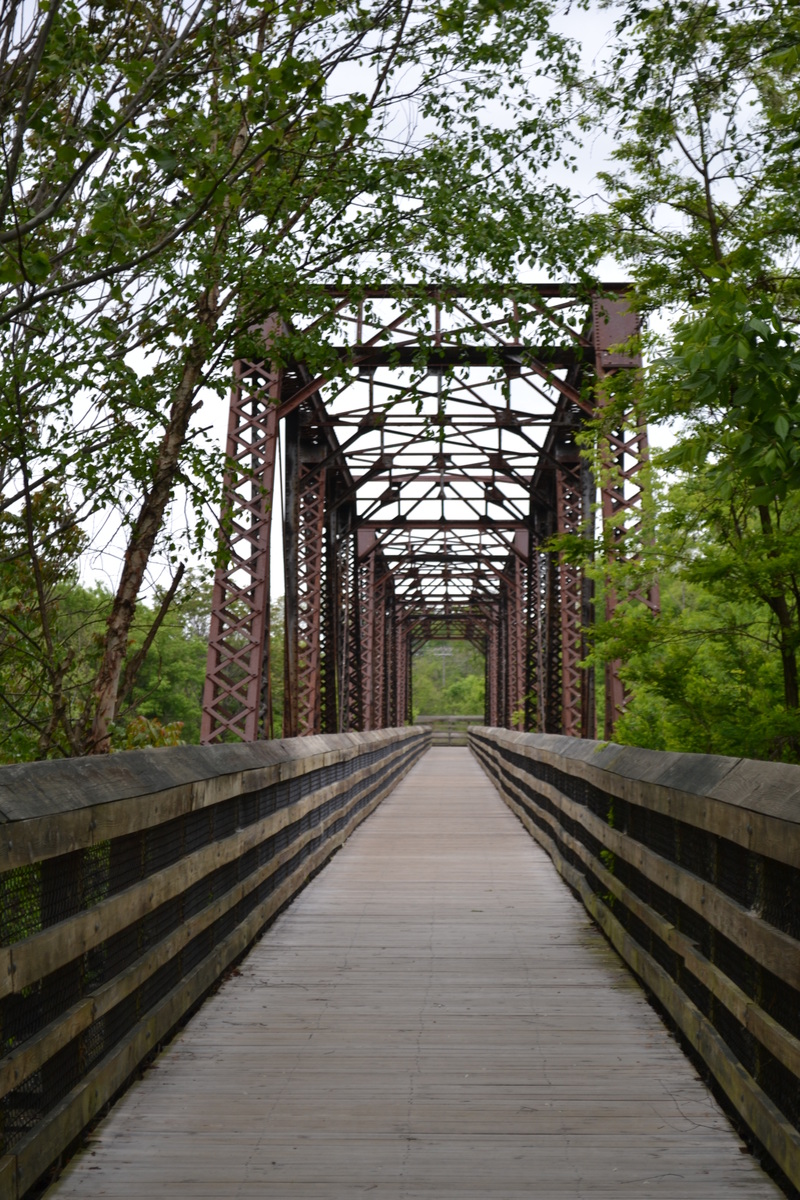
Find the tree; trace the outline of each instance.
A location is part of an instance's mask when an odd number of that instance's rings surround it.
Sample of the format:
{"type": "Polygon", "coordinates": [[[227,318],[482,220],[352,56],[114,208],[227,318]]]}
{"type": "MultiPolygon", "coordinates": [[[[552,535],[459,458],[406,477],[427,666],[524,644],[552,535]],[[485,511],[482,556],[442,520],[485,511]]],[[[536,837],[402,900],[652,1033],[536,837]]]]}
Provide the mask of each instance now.
{"type": "MultiPolygon", "coordinates": [[[[769,604],[777,567],[761,554],[762,532],[758,518],[740,507],[740,497],[720,498],[715,482],[700,470],[671,485],[661,502],[656,540],[643,547],[638,563],[624,565],[624,580],[612,567],[612,578],[624,597],[614,620],[600,623],[596,630],[594,661],[622,660],[622,675],[631,693],[627,708],[615,732],[615,739],[656,748],[798,761],[800,757],[800,725],[796,708],[787,704],[784,688],[784,632],[769,604]],[[657,572],[661,590],[661,612],[655,615],[634,599],[638,581],[657,572]]],[[[800,547],[800,498],[795,493],[784,506],[782,534],[783,565],[796,560],[800,547]]]]}
{"type": "MultiPolygon", "coordinates": [[[[68,737],[91,704],[93,682],[101,649],[110,593],[100,585],[90,589],[79,586],[74,577],[61,574],[54,554],[43,582],[46,590],[47,637],[38,626],[40,607],[26,608],[33,590],[28,580],[16,587],[8,572],[19,573],[24,564],[16,558],[3,578],[3,603],[0,607],[0,761],[22,761],[40,756],[44,744],[51,753],[71,754],[68,737]],[[49,666],[54,659],[63,662],[62,672],[53,678],[49,666]]],[[[152,604],[139,604],[127,647],[128,661],[137,668],[122,681],[111,729],[112,750],[199,741],[202,698],[207,652],[207,631],[210,588],[191,573],[165,610],[162,595],[156,593],[152,604]]]]}
{"type": "Polygon", "coordinates": [[[415,720],[419,715],[480,715],[484,711],[485,667],[483,655],[469,643],[456,641],[434,641],[425,644],[413,658],[412,693],[415,720]]]}
{"type": "MultiPolygon", "coordinates": [[[[74,529],[94,513],[114,514],[126,549],[99,643],[90,705],[68,730],[60,714],[39,747],[39,754],[108,751],[121,683],[131,684],[129,648],[137,607],[155,554],[177,564],[182,551],[168,519],[178,487],[185,488],[195,513],[186,536],[201,547],[220,494],[221,463],[202,441],[203,390],[225,396],[236,354],[283,360],[300,352],[314,370],[344,371],[329,345],[333,321],[327,286],[345,284],[356,292],[374,280],[457,277],[462,283],[504,278],[518,254],[573,262],[575,249],[551,219],[564,197],[554,188],[531,189],[521,155],[529,144],[542,164],[557,150],[559,117],[535,102],[520,64],[538,47],[541,69],[563,74],[572,68],[565,44],[549,30],[547,0],[494,4],[464,0],[433,8],[421,2],[335,0],[303,9],[285,1],[200,2],[193,9],[58,2],[30,13],[15,5],[4,28],[7,67],[0,79],[0,116],[5,175],[0,271],[0,326],[5,332],[0,368],[5,396],[0,438],[8,447],[6,512],[35,514],[38,493],[54,478],[65,480],[74,529]],[[504,129],[487,121],[487,100],[505,95],[504,129]],[[286,333],[267,345],[261,330],[274,315],[286,333]],[[313,343],[292,332],[294,323],[316,322],[313,343]]],[[[40,528],[24,550],[38,571],[47,554],[40,528]]],[[[69,647],[46,647],[51,677],[64,671],[69,647]]]]}
{"type": "MultiPolygon", "coordinates": [[[[638,401],[640,413],[652,420],[678,422],[675,446],[657,461],[682,482],[672,489],[658,529],[645,530],[638,546],[643,562],[667,580],[667,609],[659,619],[635,612],[635,594],[643,579],[628,562],[611,573],[618,594],[629,597],[612,626],[598,630],[603,654],[628,657],[628,681],[675,707],[678,686],[697,684],[704,669],[708,698],[719,698],[720,671],[711,669],[713,654],[746,643],[752,680],[770,676],[777,651],[783,694],[779,717],[769,702],[772,737],[758,721],[757,752],[797,755],[800,745],[797,654],[800,643],[800,543],[796,534],[800,480],[800,353],[798,342],[797,126],[800,113],[800,84],[795,68],[800,30],[794,5],[747,0],[695,4],[681,0],[645,5],[632,1],[622,7],[609,80],[587,86],[587,93],[617,121],[616,170],[602,174],[608,208],[594,222],[599,235],[633,268],[638,308],[668,316],[669,331],[647,339],[651,360],[638,401]],[[702,589],[695,609],[670,610],[670,581],[702,589]],[[676,519],[687,535],[677,542],[664,532],[676,519]],[[692,670],[686,670],[688,646],[694,646],[692,670]]],[[[609,384],[607,419],[612,425],[629,394],[615,401],[613,379],[609,384]]],[[[637,723],[631,714],[620,729],[631,732],[637,723]]],[[[725,696],[738,695],[731,674],[725,696]]],[[[743,742],[754,743],[741,725],[743,742]]]]}

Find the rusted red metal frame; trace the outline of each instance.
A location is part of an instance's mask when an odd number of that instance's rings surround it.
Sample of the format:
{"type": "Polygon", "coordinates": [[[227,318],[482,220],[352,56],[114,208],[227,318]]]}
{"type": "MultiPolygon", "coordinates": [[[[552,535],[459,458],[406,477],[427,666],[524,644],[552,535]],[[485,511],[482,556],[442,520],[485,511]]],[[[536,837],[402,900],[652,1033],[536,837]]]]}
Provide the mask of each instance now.
{"type": "Polygon", "coordinates": [[[299,539],[297,605],[297,687],[298,733],[302,735],[322,733],[322,666],[321,653],[323,600],[325,589],[324,531],[326,478],[325,469],[308,462],[301,462],[298,481],[299,501],[299,539]]]}
{"type": "MultiPolygon", "coordinates": [[[[467,532],[518,533],[522,525],[516,505],[495,500],[511,519],[489,517],[488,491],[483,515],[463,494],[458,496],[475,514],[471,521],[431,520],[406,513],[400,518],[356,513],[355,502],[361,484],[385,479],[398,488],[389,460],[379,458],[356,479],[347,472],[345,449],[338,444],[318,391],[325,380],[296,372],[290,388],[257,364],[242,364],[231,407],[227,453],[237,469],[225,479],[232,559],[215,580],[203,738],[258,737],[269,724],[268,617],[269,508],[274,482],[278,420],[295,426],[296,454],[287,438],[287,644],[285,732],[312,733],[324,728],[373,728],[408,717],[410,709],[410,655],[420,636],[418,605],[428,605],[429,629],[450,604],[467,599],[469,572],[447,569],[449,585],[433,587],[431,569],[414,573],[391,566],[384,553],[403,532],[460,534],[468,552],[467,532]],[[327,432],[314,461],[302,457],[299,416],[310,404],[317,409],[312,425],[327,432]],[[409,608],[396,586],[411,586],[426,589],[409,608]],[[330,469],[348,477],[334,490],[325,483],[330,469]],[[259,379],[257,390],[243,386],[250,377],[259,379]],[[340,566],[352,554],[352,568],[340,566]]],[[[488,583],[479,583],[475,596],[487,598],[482,619],[472,618],[470,636],[487,649],[487,719],[504,724],[523,706],[525,725],[587,735],[595,703],[581,664],[586,652],[586,626],[592,611],[591,589],[580,570],[545,548],[540,523],[531,522],[529,545],[501,570],[474,552],[475,569],[496,580],[495,603],[488,583]]],[[[569,404],[582,420],[597,411],[580,386],[587,350],[594,353],[596,377],[639,367],[639,359],[611,349],[635,333],[635,322],[611,284],[594,304],[590,338],[565,327],[583,356],[569,358],[566,380],[554,373],[555,356],[543,362],[527,348],[524,363],[508,363],[509,377],[525,380],[540,378],[558,394],[551,433],[569,404]]],[[[626,419],[608,438],[607,468],[601,481],[602,513],[608,542],[619,557],[641,518],[642,489],[636,485],[647,454],[645,429],[626,419]]],[[[577,533],[588,523],[592,501],[586,470],[559,445],[528,441],[553,480],[549,495],[550,533],[577,533]]],[[[401,330],[400,350],[414,342],[402,327],[410,314],[407,310],[365,341],[358,316],[358,345],[348,352],[348,362],[376,365],[385,355],[379,344],[393,330],[401,330]]],[[[524,480],[501,453],[492,454],[485,487],[524,480]]],[[[550,310],[537,299],[567,295],[567,306],[577,302],[577,292],[557,286],[531,289],[528,303],[546,316],[550,310]]],[[[607,731],[624,703],[612,665],[607,676],[607,731]]],[[[518,349],[497,335],[498,319],[473,324],[511,353],[518,349]]],[[[463,417],[462,442],[481,452],[480,439],[463,417]]],[[[463,389],[490,413],[497,410],[467,383],[463,389]]],[[[511,408],[508,418],[516,433],[524,427],[511,408]]],[[[473,471],[453,474],[452,484],[474,477],[473,471]]],[[[409,437],[399,426],[395,435],[405,447],[409,437]]],[[[409,477],[425,480],[424,467],[409,477]]],[[[470,319],[466,305],[453,305],[470,319]]],[[[651,591],[645,602],[657,604],[651,591]]],[[[374,295],[395,298],[379,289],[374,295]]]]}
{"type": "MultiPolygon", "coordinates": [[[[559,554],[559,586],[562,712],[562,732],[570,736],[581,736],[582,658],[583,644],[582,577],[583,573],[579,562],[563,549],[559,554]]],[[[557,534],[561,537],[567,536],[578,537],[582,534],[585,517],[582,509],[581,460],[575,446],[567,447],[555,473],[556,493],[557,534]]]]}
{"type": "MultiPolygon", "coordinates": [[[[596,375],[599,409],[606,403],[605,381],[620,372],[633,373],[634,388],[627,387],[626,393],[630,398],[625,410],[617,415],[615,427],[604,434],[600,484],[604,547],[610,563],[619,563],[636,554],[636,548],[629,543],[641,531],[646,490],[644,477],[648,463],[647,428],[635,408],[635,385],[642,372],[642,356],[636,340],[641,329],[637,314],[631,311],[623,299],[595,298],[592,307],[596,375]]],[[[626,706],[626,691],[621,676],[621,663],[617,660],[606,664],[605,679],[604,736],[609,740],[626,706]]],[[[655,580],[639,599],[655,612],[659,606],[658,585],[655,580]]],[[[617,597],[614,586],[606,587],[605,616],[608,621],[616,613],[617,597]]]]}
{"type": "Polygon", "coordinates": [[[200,738],[205,743],[236,737],[249,742],[269,733],[271,697],[269,691],[269,569],[271,510],[277,452],[278,425],[276,407],[281,388],[281,375],[259,364],[240,362],[237,366],[238,382],[231,395],[226,450],[227,465],[223,488],[223,513],[221,528],[228,560],[215,573],[200,738]]]}

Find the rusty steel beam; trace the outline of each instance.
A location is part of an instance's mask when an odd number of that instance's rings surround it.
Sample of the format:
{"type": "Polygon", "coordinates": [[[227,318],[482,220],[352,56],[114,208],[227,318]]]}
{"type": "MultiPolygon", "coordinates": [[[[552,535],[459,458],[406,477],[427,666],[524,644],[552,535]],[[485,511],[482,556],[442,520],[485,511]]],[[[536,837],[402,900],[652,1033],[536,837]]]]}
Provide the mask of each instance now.
{"type": "Polygon", "coordinates": [[[297,599],[297,712],[298,732],[301,736],[322,732],[322,631],[321,624],[323,597],[325,593],[324,549],[325,499],[326,483],[325,470],[317,467],[314,462],[300,461],[298,482],[299,508],[297,599]]]}
{"type": "MultiPolygon", "coordinates": [[[[529,358],[538,363],[546,363],[551,370],[568,369],[581,362],[592,362],[591,352],[576,347],[544,346],[529,347],[522,343],[504,342],[496,346],[488,347],[465,344],[454,346],[431,346],[428,355],[428,365],[437,366],[503,367],[507,365],[518,366],[520,358],[525,366],[529,358]]],[[[419,347],[415,345],[403,346],[375,346],[369,347],[356,345],[340,351],[341,357],[353,360],[359,368],[394,367],[417,367],[419,360],[419,347]]]]}
{"type": "Polygon", "coordinates": [[[276,408],[281,392],[281,372],[257,363],[237,363],[237,381],[230,398],[221,533],[226,562],[215,572],[201,728],[202,743],[221,741],[232,735],[248,742],[269,733],[271,718],[269,658],[269,568],[271,513],[275,474],[278,427],[276,408]]]}
{"type": "MultiPolygon", "coordinates": [[[[648,461],[647,426],[635,411],[635,393],[615,429],[607,432],[603,442],[601,489],[601,504],[604,543],[610,564],[620,564],[631,554],[630,538],[641,531],[645,493],[645,473],[648,461]]],[[[642,369],[642,358],[636,342],[640,328],[639,316],[630,310],[625,299],[594,298],[592,307],[596,375],[599,385],[598,403],[601,408],[607,402],[604,381],[621,372],[633,372],[634,384],[642,369]]],[[[626,692],[621,677],[621,663],[616,660],[606,664],[605,679],[605,715],[604,736],[609,740],[626,705],[626,692]]],[[[658,611],[659,599],[657,583],[638,598],[653,611],[658,611]]],[[[610,620],[616,611],[617,597],[613,585],[606,588],[605,617],[610,620]]]]}
{"type": "Polygon", "coordinates": [[[285,471],[283,537],[285,603],[284,608],[285,629],[284,644],[284,692],[283,737],[299,736],[298,626],[299,610],[298,582],[300,555],[299,538],[300,516],[300,494],[299,487],[300,465],[300,412],[296,409],[284,419],[284,467],[285,471]]]}
{"type": "MultiPolygon", "coordinates": [[[[570,736],[580,736],[582,683],[581,660],[583,645],[582,629],[583,609],[582,575],[580,567],[571,555],[561,550],[559,554],[559,591],[562,713],[562,732],[570,736]]],[[[559,536],[580,536],[583,525],[581,474],[581,461],[575,446],[564,445],[556,475],[556,528],[559,536]]]]}
{"type": "MultiPolygon", "coordinates": [[[[482,650],[486,660],[486,717],[493,723],[592,737],[595,715],[594,676],[585,666],[595,605],[591,577],[553,537],[590,537],[598,485],[607,553],[616,562],[635,552],[641,528],[647,448],[645,431],[631,412],[606,434],[604,461],[597,482],[576,449],[576,435],[604,405],[604,381],[620,371],[638,372],[637,352],[619,347],[637,328],[616,283],[594,299],[571,284],[487,289],[486,304],[459,291],[377,289],[354,302],[332,289],[330,317],[343,338],[331,351],[353,371],[333,370],[334,384],[291,361],[275,376],[258,363],[239,363],[240,384],[232,398],[228,456],[237,467],[225,484],[233,567],[216,582],[203,736],[255,738],[270,728],[269,657],[269,525],[279,423],[283,426],[284,463],[283,534],[285,589],[284,735],[376,728],[411,718],[411,656],[429,637],[464,638],[482,650]],[[424,359],[429,375],[413,370],[424,359]]],[[[607,732],[625,703],[613,664],[608,673],[607,732]]],[[[286,326],[265,325],[265,339],[286,326]]],[[[650,589],[642,599],[654,607],[658,599],[650,589]]]]}

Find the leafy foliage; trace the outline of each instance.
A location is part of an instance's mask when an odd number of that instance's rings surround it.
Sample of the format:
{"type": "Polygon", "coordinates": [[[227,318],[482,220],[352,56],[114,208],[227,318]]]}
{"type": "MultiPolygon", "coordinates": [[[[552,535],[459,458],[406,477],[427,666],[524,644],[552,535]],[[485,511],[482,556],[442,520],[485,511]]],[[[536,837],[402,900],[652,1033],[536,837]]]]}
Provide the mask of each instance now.
{"type": "MultiPolygon", "coordinates": [[[[598,236],[615,246],[634,271],[637,307],[669,317],[668,329],[647,339],[651,362],[636,400],[640,416],[674,425],[675,444],[656,461],[669,482],[658,517],[633,533],[626,561],[609,561],[606,547],[597,546],[599,580],[623,599],[616,617],[597,628],[597,660],[620,659],[632,695],[617,736],[647,745],[799,760],[800,738],[797,653],[800,646],[800,437],[800,381],[796,133],[800,111],[800,83],[795,65],[800,32],[795,5],[747,0],[693,3],[669,0],[644,6],[632,0],[622,6],[608,79],[587,83],[585,92],[611,115],[617,133],[616,168],[602,176],[609,208],[595,220],[598,236]],[[655,575],[661,581],[662,613],[653,617],[635,598],[655,575]]],[[[607,426],[629,405],[630,395],[612,379],[608,384],[607,426]]]]}
{"type": "Polygon", "coordinates": [[[655,748],[797,761],[800,756],[800,713],[786,702],[783,686],[782,629],[766,598],[774,591],[776,571],[796,572],[800,555],[800,498],[795,495],[784,513],[780,560],[768,560],[761,554],[763,535],[758,521],[740,522],[731,503],[720,499],[713,481],[704,473],[696,473],[671,486],[661,505],[657,537],[637,566],[642,573],[659,576],[662,610],[655,616],[633,598],[623,601],[615,618],[597,626],[594,658],[598,663],[621,658],[623,678],[631,693],[626,711],[615,733],[615,739],[655,748]]]}
{"type": "MultiPolygon", "coordinates": [[[[103,0],[54,0],[46,6],[9,4],[0,18],[7,67],[0,78],[0,120],[5,172],[0,193],[0,387],[8,402],[0,409],[7,511],[30,520],[26,554],[39,572],[47,558],[46,527],[36,523],[37,495],[55,478],[65,487],[75,531],[110,520],[126,549],[98,638],[90,701],[71,718],[49,683],[40,754],[108,751],[138,603],[155,557],[177,567],[187,544],[203,553],[223,474],[220,458],[203,439],[203,396],[226,396],[237,354],[304,359],[311,370],[345,371],[331,344],[330,285],[348,286],[356,297],[372,282],[457,279],[468,288],[507,278],[519,258],[574,265],[582,258],[567,230],[553,220],[566,195],[546,182],[532,188],[524,148],[542,165],[565,147],[559,106],[537,98],[529,74],[571,78],[575,56],[550,26],[550,0],[513,0],[502,5],[463,0],[432,7],[419,0],[337,0],[304,8],[285,0],[199,0],[193,5],[108,4],[103,0]],[[181,492],[192,510],[182,528],[170,519],[181,492]],[[266,345],[263,330],[272,317],[283,334],[266,345]],[[314,322],[313,340],[292,332],[314,322]],[[503,116],[489,120],[489,101],[503,116]]],[[[51,681],[72,671],[69,641],[48,644],[39,611],[40,645],[51,681]]]]}
{"type": "Polygon", "coordinates": [[[485,675],[483,656],[467,642],[430,641],[413,658],[412,691],[414,715],[478,715],[484,712],[485,675]]]}

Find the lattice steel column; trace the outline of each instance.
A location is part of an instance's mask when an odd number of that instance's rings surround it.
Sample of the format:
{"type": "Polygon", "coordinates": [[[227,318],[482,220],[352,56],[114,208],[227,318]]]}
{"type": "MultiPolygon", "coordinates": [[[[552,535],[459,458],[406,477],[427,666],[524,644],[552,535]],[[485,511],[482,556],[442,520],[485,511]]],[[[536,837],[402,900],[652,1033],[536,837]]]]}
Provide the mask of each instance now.
{"type": "Polygon", "coordinates": [[[501,647],[500,625],[497,614],[492,614],[487,623],[486,676],[486,705],[487,723],[493,727],[500,727],[503,721],[500,669],[501,647]]]}
{"type": "Polygon", "coordinates": [[[532,532],[530,542],[527,576],[525,617],[526,633],[525,704],[525,731],[534,732],[539,730],[542,712],[541,683],[543,676],[542,641],[540,634],[540,618],[543,608],[543,590],[544,556],[537,542],[536,535],[532,532]]]}
{"type": "Polygon", "coordinates": [[[396,603],[395,614],[396,627],[395,674],[396,704],[396,724],[403,725],[410,722],[411,718],[410,706],[410,643],[408,635],[408,628],[405,611],[396,603]]]}
{"type": "Polygon", "coordinates": [[[346,661],[346,627],[348,555],[349,541],[344,532],[344,516],[342,508],[337,504],[340,479],[334,470],[326,470],[324,601],[321,623],[321,644],[322,730],[328,734],[344,730],[344,682],[347,676],[346,661]]]}
{"type": "Polygon", "coordinates": [[[536,712],[535,728],[538,732],[559,733],[563,731],[563,703],[561,649],[562,619],[560,579],[560,567],[557,554],[547,549],[547,544],[556,532],[556,485],[552,481],[552,499],[547,506],[534,508],[532,515],[532,545],[531,558],[534,581],[530,612],[532,651],[532,670],[535,674],[536,712]]]}
{"type": "MultiPolygon", "coordinates": [[[[387,661],[387,638],[386,579],[380,563],[375,563],[375,572],[373,576],[374,596],[371,609],[374,624],[373,633],[373,653],[375,658],[373,674],[372,723],[370,727],[375,730],[386,726],[387,661]]],[[[373,562],[376,556],[372,555],[373,562]]]]}
{"type": "Polygon", "coordinates": [[[313,463],[301,462],[298,483],[299,503],[297,601],[297,695],[298,731],[300,736],[320,733],[322,709],[321,630],[322,601],[325,584],[324,568],[325,472],[313,463]]]}
{"type": "Polygon", "coordinates": [[[348,565],[345,596],[343,661],[345,668],[342,688],[344,707],[341,725],[343,731],[364,730],[363,666],[364,654],[362,639],[363,625],[361,611],[360,578],[361,571],[358,548],[361,534],[350,537],[350,561],[348,565]]]}
{"type": "MultiPolygon", "coordinates": [[[[527,623],[525,619],[526,580],[527,574],[526,567],[519,553],[515,553],[510,559],[505,571],[506,579],[505,587],[507,598],[506,608],[508,659],[506,684],[507,688],[507,719],[509,726],[522,729],[524,725],[524,716],[514,724],[512,715],[524,708],[527,650],[526,643],[527,623]]],[[[527,535],[524,540],[527,554],[527,535]]],[[[517,549],[521,550],[521,542],[517,549]]]]}
{"type": "MultiPolygon", "coordinates": [[[[601,485],[601,502],[604,538],[609,559],[614,562],[624,562],[627,555],[626,543],[631,535],[641,532],[644,500],[644,473],[648,460],[647,426],[636,411],[634,390],[630,404],[615,430],[608,433],[604,449],[601,485]]],[[[622,371],[641,372],[642,360],[638,352],[630,353],[626,346],[639,332],[639,315],[630,311],[625,299],[612,300],[595,298],[593,304],[595,362],[598,381],[622,371]]],[[[625,708],[625,690],[619,674],[620,662],[606,664],[605,738],[611,739],[616,723],[625,708]]],[[[659,609],[658,585],[653,584],[639,599],[654,611],[659,609]]],[[[608,620],[616,609],[617,598],[613,588],[607,588],[605,614],[608,620]]],[[[601,406],[605,400],[601,386],[600,395],[601,406]]]]}
{"type": "Polygon", "coordinates": [[[387,581],[384,587],[384,660],[383,683],[383,699],[381,713],[381,726],[391,726],[395,724],[395,703],[396,699],[395,688],[396,679],[395,666],[396,633],[394,621],[394,611],[393,596],[387,581]]]}
{"type": "Polygon", "coordinates": [[[215,576],[200,741],[209,744],[231,733],[248,742],[256,739],[269,729],[271,699],[269,689],[269,551],[278,426],[276,408],[281,392],[281,372],[261,363],[241,362],[237,364],[238,383],[231,394],[226,451],[229,464],[224,483],[222,533],[230,558],[226,566],[218,568],[215,576]]]}
{"type": "Polygon", "coordinates": [[[284,692],[283,737],[299,736],[298,683],[298,626],[299,524],[300,498],[299,486],[300,464],[300,413],[296,409],[284,419],[284,511],[283,534],[284,578],[284,692]]]}
{"type": "MultiPolygon", "coordinates": [[[[581,736],[582,671],[580,667],[583,651],[582,622],[582,571],[562,551],[559,555],[559,589],[561,668],[562,732],[569,736],[581,736]]],[[[581,535],[583,521],[580,459],[572,447],[565,447],[559,458],[556,473],[556,507],[557,529],[559,535],[581,535]]]]}
{"type": "Polygon", "coordinates": [[[362,728],[366,731],[377,728],[376,693],[378,689],[377,678],[379,673],[378,658],[379,633],[377,584],[376,579],[376,560],[374,552],[370,552],[363,558],[374,538],[370,535],[359,533],[358,606],[361,634],[360,642],[361,658],[357,666],[361,679],[362,713],[362,728]]]}
{"type": "MultiPolygon", "coordinates": [[[[581,737],[595,740],[597,719],[596,707],[595,666],[583,666],[581,670],[581,698],[580,702],[581,724],[581,737]]],[[[582,459],[580,469],[583,522],[590,558],[594,557],[594,535],[596,488],[593,472],[589,462],[582,459]]],[[[581,592],[582,661],[586,660],[592,648],[590,631],[595,622],[595,594],[594,581],[590,572],[582,569],[581,592]]]]}

